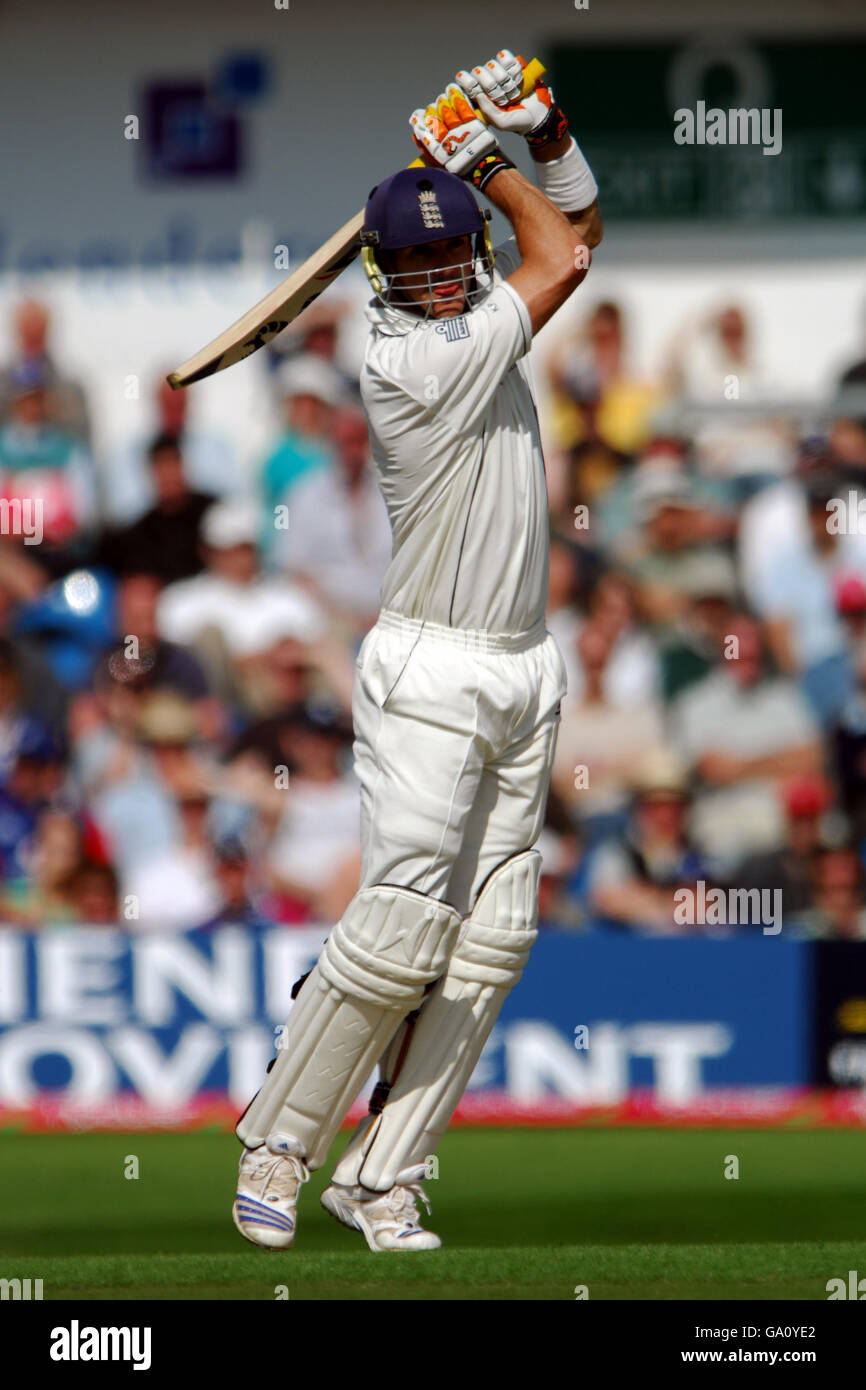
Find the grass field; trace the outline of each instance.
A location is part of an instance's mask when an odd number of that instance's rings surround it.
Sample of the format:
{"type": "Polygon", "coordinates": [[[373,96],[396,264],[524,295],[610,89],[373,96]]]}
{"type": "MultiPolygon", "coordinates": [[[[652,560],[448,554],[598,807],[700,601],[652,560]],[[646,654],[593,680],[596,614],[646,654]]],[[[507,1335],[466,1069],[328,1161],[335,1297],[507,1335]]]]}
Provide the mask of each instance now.
{"type": "Polygon", "coordinates": [[[826,1280],[866,1266],[866,1132],[822,1130],[623,1129],[453,1131],[440,1146],[440,1178],[427,1184],[434,1212],[430,1225],[444,1238],[441,1252],[403,1256],[371,1255],[360,1237],[336,1224],[317,1204],[328,1170],[314,1174],[302,1197],[297,1246],[286,1254],[261,1253],[241,1240],[229,1218],[238,1145],[230,1135],[0,1135],[0,1189],[4,1194],[0,1249],[0,1277],[43,1278],[45,1299],[273,1299],[278,1284],[294,1299],[499,1299],[573,1300],[575,1285],[588,1285],[590,1299],[826,1299],[826,1280]],[[739,1180],[724,1179],[725,1156],[739,1157],[739,1180]],[[140,1161],[139,1179],[124,1178],[125,1160],[134,1153],[140,1161]]]}

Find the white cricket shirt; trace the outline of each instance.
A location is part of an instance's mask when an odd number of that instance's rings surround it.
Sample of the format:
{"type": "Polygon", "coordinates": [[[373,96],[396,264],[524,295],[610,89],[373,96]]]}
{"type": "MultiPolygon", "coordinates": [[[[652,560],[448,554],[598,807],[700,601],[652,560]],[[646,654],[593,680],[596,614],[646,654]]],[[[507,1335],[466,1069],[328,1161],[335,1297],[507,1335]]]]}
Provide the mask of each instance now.
{"type": "Polygon", "coordinates": [[[531,628],[545,614],[548,592],[549,538],[546,481],[536,413],[525,356],[533,333],[526,304],[504,280],[520,261],[514,237],[496,250],[495,287],[474,310],[454,319],[426,321],[373,300],[366,311],[372,325],[360,386],[369,424],[372,453],[393,533],[393,556],[382,585],[382,606],[407,617],[449,626],[515,634],[531,628]]]}

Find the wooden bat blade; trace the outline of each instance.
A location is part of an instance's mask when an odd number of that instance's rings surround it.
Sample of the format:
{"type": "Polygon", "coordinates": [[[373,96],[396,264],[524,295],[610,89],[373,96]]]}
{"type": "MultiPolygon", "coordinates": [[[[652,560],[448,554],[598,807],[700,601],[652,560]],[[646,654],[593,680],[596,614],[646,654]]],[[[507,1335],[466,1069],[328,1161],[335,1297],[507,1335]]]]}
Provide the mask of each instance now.
{"type": "Polygon", "coordinates": [[[295,271],[282,281],[239,319],[170,374],[167,379],[173,389],[180,389],[239,362],[256,351],[289,325],[361,253],[359,234],[362,228],[364,215],[361,211],[342,227],[295,271]]]}

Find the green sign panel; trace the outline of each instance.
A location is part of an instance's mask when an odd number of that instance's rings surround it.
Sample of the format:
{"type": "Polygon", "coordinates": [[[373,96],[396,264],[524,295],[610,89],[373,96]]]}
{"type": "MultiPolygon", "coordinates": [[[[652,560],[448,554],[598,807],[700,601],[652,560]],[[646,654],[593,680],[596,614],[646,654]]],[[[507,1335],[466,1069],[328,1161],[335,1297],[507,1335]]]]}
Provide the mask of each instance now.
{"type": "Polygon", "coordinates": [[[552,51],[549,69],[556,96],[568,112],[599,183],[606,218],[660,220],[866,217],[866,106],[862,94],[866,69],[866,42],[761,42],[735,38],[712,38],[677,44],[654,43],[638,46],[560,46],[552,51]]]}

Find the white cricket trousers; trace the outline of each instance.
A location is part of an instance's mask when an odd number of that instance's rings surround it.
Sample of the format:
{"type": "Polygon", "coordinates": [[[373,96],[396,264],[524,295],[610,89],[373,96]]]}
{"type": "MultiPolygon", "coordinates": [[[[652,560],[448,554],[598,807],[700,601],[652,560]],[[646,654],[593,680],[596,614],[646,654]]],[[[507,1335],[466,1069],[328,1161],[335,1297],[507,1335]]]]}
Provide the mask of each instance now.
{"type": "Polygon", "coordinates": [[[453,628],[405,617],[384,609],[363,642],[357,658],[353,699],[355,769],[361,784],[361,888],[386,883],[412,888],[469,913],[485,879],[500,863],[535,843],[542,827],[566,681],[565,667],[554,637],[541,621],[528,632],[512,635],[453,628]]]}

